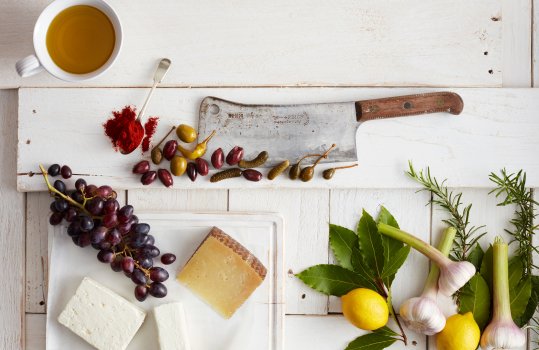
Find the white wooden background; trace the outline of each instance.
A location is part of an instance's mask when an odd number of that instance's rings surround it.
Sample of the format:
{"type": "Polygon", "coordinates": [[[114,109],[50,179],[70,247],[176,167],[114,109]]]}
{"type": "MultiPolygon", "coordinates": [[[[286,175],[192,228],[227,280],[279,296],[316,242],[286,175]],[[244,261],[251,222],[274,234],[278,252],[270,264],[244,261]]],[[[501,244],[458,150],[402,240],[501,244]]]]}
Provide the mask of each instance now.
{"type": "MultiPolygon", "coordinates": [[[[96,87],[147,87],[156,59],[167,56],[173,60],[174,69],[167,77],[167,86],[208,88],[243,87],[249,96],[253,87],[282,87],[338,86],[346,97],[348,87],[368,86],[499,87],[532,87],[539,79],[537,28],[533,25],[539,21],[539,0],[409,1],[278,1],[270,2],[237,0],[220,4],[209,1],[140,1],[110,0],[124,21],[127,43],[118,64],[105,77],[87,84],[96,87]]],[[[382,203],[394,213],[403,228],[435,241],[440,231],[440,212],[424,205],[429,197],[410,188],[383,189],[360,185],[357,189],[200,189],[138,189],[123,192],[123,199],[139,209],[189,210],[278,211],[285,216],[286,271],[290,272],[286,287],[286,329],[285,344],[287,349],[341,349],[361,333],[341,318],[338,300],[312,292],[290,275],[313,264],[331,261],[328,245],[327,222],[353,227],[362,207],[374,213],[382,203]]],[[[3,229],[0,235],[1,262],[0,349],[44,349],[47,255],[48,196],[44,193],[18,193],[16,175],[17,119],[19,99],[18,90],[0,90],[0,220],[3,229]]],[[[38,14],[51,0],[22,1],[2,0],[0,4],[0,88],[70,86],[43,74],[23,81],[16,76],[12,65],[17,59],[31,52],[31,31],[38,14]]],[[[472,188],[478,184],[457,180],[466,202],[474,202],[473,222],[487,225],[490,238],[503,231],[512,208],[496,208],[487,188],[472,188]]],[[[423,256],[413,253],[396,280],[396,303],[419,292],[429,266],[423,256]]],[[[436,348],[425,337],[408,333],[419,349],[436,348]]],[[[484,169],[484,177],[506,163],[484,169]]],[[[537,161],[522,159],[521,168],[537,161]]],[[[58,153],[54,158],[67,163],[71,162],[58,153]]],[[[404,348],[398,343],[394,349],[404,348]]]]}

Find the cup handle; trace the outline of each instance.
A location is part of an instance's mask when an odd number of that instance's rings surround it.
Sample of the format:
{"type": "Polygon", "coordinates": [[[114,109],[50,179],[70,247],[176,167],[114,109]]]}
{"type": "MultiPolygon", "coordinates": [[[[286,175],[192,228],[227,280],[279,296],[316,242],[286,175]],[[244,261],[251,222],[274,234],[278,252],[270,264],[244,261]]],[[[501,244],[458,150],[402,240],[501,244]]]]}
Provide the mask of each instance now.
{"type": "Polygon", "coordinates": [[[36,74],[40,72],[44,69],[35,55],[30,55],[18,61],[15,66],[18,73],[21,77],[28,77],[36,74]]]}

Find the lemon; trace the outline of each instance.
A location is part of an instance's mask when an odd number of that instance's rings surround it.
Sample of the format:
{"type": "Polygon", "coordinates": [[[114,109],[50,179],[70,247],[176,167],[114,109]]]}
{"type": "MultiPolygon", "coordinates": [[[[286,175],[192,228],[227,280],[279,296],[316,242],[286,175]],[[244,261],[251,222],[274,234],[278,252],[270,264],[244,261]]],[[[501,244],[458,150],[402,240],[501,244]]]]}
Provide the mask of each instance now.
{"type": "Polygon", "coordinates": [[[386,300],[379,294],[369,289],[361,288],[353,290],[341,297],[342,305],[342,311],[346,319],[351,323],[357,327],[364,330],[374,330],[384,326],[388,323],[389,312],[386,300]]]}
{"type": "Polygon", "coordinates": [[[445,327],[437,336],[436,342],[438,350],[475,350],[479,344],[480,338],[480,329],[475,321],[471,312],[469,312],[463,315],[457,314],[453,315],[447,319],[445,327]]]}

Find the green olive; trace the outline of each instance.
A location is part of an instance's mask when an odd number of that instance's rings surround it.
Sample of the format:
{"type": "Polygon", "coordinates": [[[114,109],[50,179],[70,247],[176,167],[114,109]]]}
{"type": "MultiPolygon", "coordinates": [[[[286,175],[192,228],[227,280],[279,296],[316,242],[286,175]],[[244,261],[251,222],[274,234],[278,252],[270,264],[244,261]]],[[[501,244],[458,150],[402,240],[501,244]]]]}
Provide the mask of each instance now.
{"type": "Polygon", "coordinates": [[[151,152],[151,158],[153,163],[157,165],[160,164],[163,158],[163,154],[162,150],[158,147],[154,147],[151,152]]]}
{"type": "Polygon", "coordinates": [[[186,143],[191,143],[195,141],[197,137],[197,133],[194,128],[190,126],[185,124],[182,124],[177,127],[176,131],[178,138],[182,141],[186,143]]]}
{"type": "Polygon", "coordinates": [[[299,178],[301,169],[300,168],[299,163],[292,166],[289,171],[289,177],[291,180],[295,180],[299,178]]]}
{"type": "Polygon", "coordinates": [[[314,174],[314,166],[309,166],[302,169],[300,174],[300,178],[303,182],[307,182],[311,180],[313,178],[314,174]]]}
{"type": "Polygon", "coordinates": [[[174,156],[171,160],[170,167],[172,174],[176,176],[180,176],[184,174],[186,170],[187,166],[187,161],[184,157],[178,156],[174,156]]]}
{"type": "Polygon", "coordinates": [[[327,180],[331,179],[335,173],[335,168],[330,168],[323,171],[323,178],[327,180]]]}

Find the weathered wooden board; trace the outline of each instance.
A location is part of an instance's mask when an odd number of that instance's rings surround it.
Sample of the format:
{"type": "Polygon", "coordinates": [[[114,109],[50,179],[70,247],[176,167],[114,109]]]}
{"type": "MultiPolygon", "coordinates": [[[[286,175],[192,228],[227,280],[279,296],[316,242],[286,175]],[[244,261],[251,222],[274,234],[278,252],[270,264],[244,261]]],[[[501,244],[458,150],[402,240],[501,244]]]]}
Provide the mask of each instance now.
{"type": "Polygon", "coordinates": [[[145,190],[130,190],[128,199],[129,203],[135,207],[137,211],[143,211],[156,210],[161,212],[172,211],[228,211],[228,194],[226,190],[177,190],[171,191],[167,189],[153,189],[149,190],[145,190]]]}
{"type": "MultiPolygon", "coordinates": [[[[528,181],[531,186],[539,186],[539,139],[537,135],[539,128],[539,89],[455,89],[465,100],[465,111],[458,117],[443,113],[426,117],[413,117],[374,121],[362,124],[357,133],[359,164],[357,168],[341,171],[330,181],[323,180],[319,174],[309,183],[290,181],[284,176],[274,181],[248,182],[241,178],[215,183],[202,178],[193,183],[185,177],[176,180],[175,189],[207,188],[408,188],[418,186],[402,175],[410,159],[419,167],[431,165],[435,171],[451,179],[450,185],[468,187],[489,187],[487,176],[490,171],[505,167],[512,169],[526,168],[528,172],[528,181]]],[[[29,176],[25,173],[38,171],[38,163],[49,164],[59,161],[70,164],[75,173],[87,174],[90,181],[123,189],[142,188],[139,177],[130,174],[131,168],[141,157],[138,151],[126,156],[113,152],[101,126],[113,110],[128,104],[140,103],[148,90],[142,89],[20,89],[18,151],[18,190],[23,191],[45,190],[44,180],[39,176],[29,176]]],[[[248,103],[297,103],[343,101],[430,91],[426,89],[313,88],[291,89],[262,88],[258,89],[173,89],[159,89],[147,113],[161,117],[161,125],[155,138],[160,139],[170,126],[185,123],[196,125],[199,103],[205,95],[215,95],[248,103]]],[[[160,188],[158,182],[152,187],[160,188]]]]}
{"type": "Polygon", "coordinates": [[[503,46],[502,73],[503,87],[531,87],[532,71],[532,2],[535,0],[502,0],[502,12],[498,16],[494,16],[493,19],[497,19],[502,23],[503,29],[503,46]]]}
{"type": "Polygon", "coordinates": [[[328,297],[312,290],[297,279],[294,275],[307,267],[328,261],[328,236],[327,223],[329,219],[329,190],[280,190],[250,189],[246,190],[232,189],[229,193],[229,211],[253,211],[278,212],[283,215],[285,226],[284,242],[285,246],[284,266],[287,273],[285,293],[286,304],[285,309],[286,314],[328,314],[328,297]]]}
{"type": "Polygon", "coordinates": [[[0,238],[0,263],[3,267],[0,272],[0,279],[3,283],[0,289],[0,298],[2,302],[0,308],[0,349],[16,349],[24,346],[25,277],[25,255],[24,251],[25,239],[25,195],[16,192],[16,182],[13,178],[13,171],[16,162],[15,151],[16,136],[13,131],[17,125],[15,116],[17,112],[17,92],[13,90],[9,91],[0,91],[0,162],[1,166],[0,171],[0,220],[2,227],[0,238]]]}
{"type": "Polygon", "coordinates": [[[26,216],[26,298],[25,311],[29,313],[44,313],[46,309],[48,272],[48,239],[47,235],[49,223],[51,197],[47,192],[27,193],[26,216]]]}
{"type": "MultiPolygon", "coordinates": [[[[501,0],[439,0],[434,2],[412,1],[341,0],[334,2],[303,0],[291,2],[283,0],[268,2],[240,0],[220,4],[208,0],[133,2],[110,0],[111,5],[116,9],[124,27],[124,46],[117,62],[104,77],[84,83],[85,86],[133,86],[150,85],[152,72],[158,59],[168,56],[174,63],[165,83],[174,86],[332,85],[439,86],[500,86],[502,81],[502,22],[490,19],[501,15],[501,0]]],[[[39,86],[72,86],[43,73],[32,78],[20,79],[14,69],[15,61],[32,53],[32,31],[37,16],[50,1],[23,2],[8,0],[0,3],[0,32],[4,34],[0,40],[0,87],[39,86]]]]}
{"type": "Polygon", "coordinates": [[[532,19],[533,17],[532,24],[533,24],[532,29],[532,41],[531,39],[533,49],[531,57],[532,57],[532,81],[534,87],[539,87],[539,0],[533,0],[533,8],[532,19]]]}
{"type": "Polygon", "coordinates": [[[25,336],[26,342],[24,350],[46,350],[46,345],[45,341],[46,339],[46,314],[31,314],[27,313],[25,318],[26,328],[25,336]]]}

